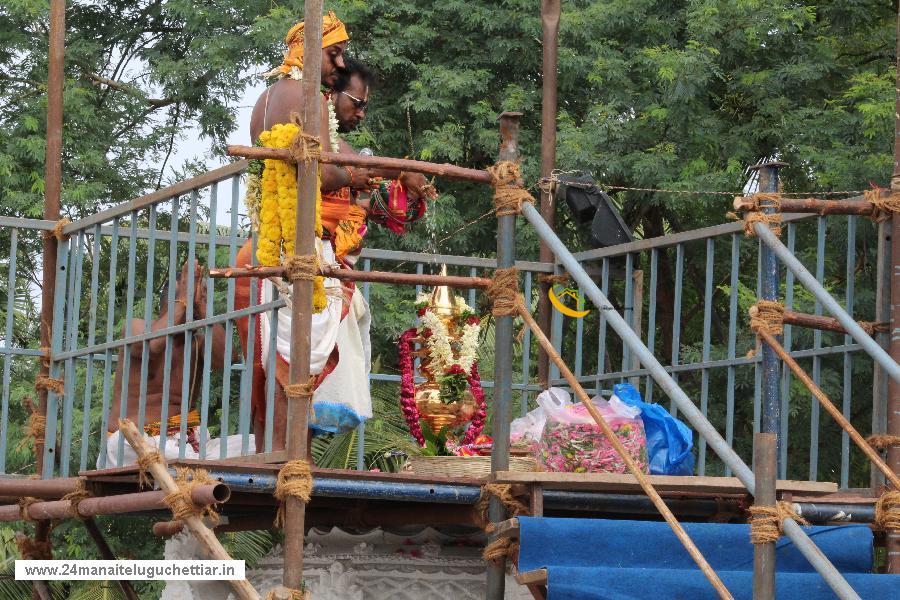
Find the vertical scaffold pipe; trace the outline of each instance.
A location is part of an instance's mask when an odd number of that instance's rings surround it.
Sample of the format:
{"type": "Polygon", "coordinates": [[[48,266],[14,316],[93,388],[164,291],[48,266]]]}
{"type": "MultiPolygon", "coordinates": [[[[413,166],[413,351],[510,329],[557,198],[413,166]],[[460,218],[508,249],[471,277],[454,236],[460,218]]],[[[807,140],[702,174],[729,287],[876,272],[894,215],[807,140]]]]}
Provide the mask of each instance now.
{"type": "Polygon", "coordinates": [[[837,319],[847,332],[885,371],[895,382],[900,382],[900,365],[868,334],[860,326],[802,264],[772,232],[763,223],[755,223],[754,229],[758,236],[774,253],[782,263],[793,272],[798,282],[802,285],[821,303],[823,307],[837,319]]]}
{"type": "MultiPolygon", "coordinates": [[[[891,237],[890,306],[890,355],[893,360],[900,361],[900,217],[895,213],[888,225],[891,237]]],[[[886,434],[900,436],[900,381],[895,378],[889,382],[886,403],[886,434]]],[[[893,152],[894,163],[890,186],[893,193],[900,193],[900,69],[897,69],[895,91],[895,132],[893,152]]],[[[886,533],[887,573],[896,574],[900,573],[900,531],[888,530],[886,533]]],[[[887,450],[886,462],[895,472],[900,472],[900,447],[894,446],[887,450]]],[[[896,30],[897,36],[895,58],[900,60],[900,6],[898,6],[896,30]]]]}
{"type": "MultiPolygon", "coordinates": [[[[754,459],[753,464],[756,488],[753,503],[758,506],[774,506],[776,502],[776,478],[780,468],[781,446],[784,442],[778,434],[781,430],[780,373],[780,361],[773,348],[766,344],[762,344],[762,395],[760,427],[760,434],[754,436],[754,459]],[[769,459],[774,459],[774,464],[769,464],[769,459]]],[[[753,595],[755,600],[771,600],[775,593],[776,547],[774,542],[755,544],[754,549],[753,595]]],[[[759,242],[762,300],[778,302],[780,297],[780,276],[778,259],[768,246],[759,242]]],[[[778,193],[779,167],[785,163],[768,162],[754,167],[758,172],[758,193],[778,193]]],[[[762,210],[768,214],[777,212],[777,208],[769,207],[762,210]]],[[[782,335],[775,337],[781,342],[782,335]]]]}
{"type": "MultiPolygon", "coordinates": [[[[755,492],[754,474],[681,389],[653,354],[643,343],[612,305],[579,262],[541,218],[539,212],[530,203],[523,203],[522,214],[535,229],[539,237],[549,244],[557,259],[598,309],[603,311],[608,323],[630,349],[664,392],[674,403],[683,416],[707,441],[708,445],[741,481],[751,495],[755,492]]],[[[841,600],[859,599],[858,595],[828,559],[815,545],[796,522],[786,518],[783,523],[784,532],[818,572],[841,600]]]]}
{"type": "MultiPolygon", "coordinates": [[[[491,459],[491,472],[507,470],[509,465],[509,429],[511,416],[513,316],[497,316],[495,320],[495,354],[493,400],[493,443],[491,459]]],[[[515,241],[516,215],[498,216],[497,268],[501,269],[514,267],[516,250],[515,241]]],[[[518,161],[518,133],[520,113],[505,112],[499,116],[501,140],[499,161],[518,161]]],[[[486,596],[488,600],[503,600],[505,591],[505,561],[499,560],[488,564],[486,596]]],[[[506,519],[505,509],[497,497],[491,497],[488,512],[489,519],[493,524],[506,519]]]]}
{"type": "MultiPolygon", "coordinates": [[[[762,344],[762,400],[760,430],[764,433],[778,434],[780,430],[781,413],[780,396],[780,361],[774,350],[766,344],[762,344]]],[[[760,244],[761,259],[762,301],[778,301],[780,296],[779,260],[766,244],[760,244]]],[[[785,163],[769,162],[754,167],[759,172],[759,193],[776,193],[778,189],[778,168],[785,163]]],[[[777,439],[778,452],[776,456],[781,457],[782,440],[777,439]]],[[[776,212],[776,208],[764,208],[764,212],[768,214],[776,212]]],[[[781,342],[781,335],[775,337],[781,342]]]]}

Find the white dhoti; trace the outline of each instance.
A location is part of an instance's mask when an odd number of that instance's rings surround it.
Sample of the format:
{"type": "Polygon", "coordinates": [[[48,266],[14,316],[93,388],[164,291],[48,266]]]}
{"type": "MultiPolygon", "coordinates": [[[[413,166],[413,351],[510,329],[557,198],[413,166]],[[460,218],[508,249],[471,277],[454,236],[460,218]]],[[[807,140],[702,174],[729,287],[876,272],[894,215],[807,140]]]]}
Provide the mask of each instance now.
{"type": "MultiPolygon", "coordinates": [[[[369,333],[371,318],[367,303],[358,289],[354,289],[346,317],[341,320],[344,292],[339,280],[332,278],[325,278],[327,305],[323,311],[312,315],[311,338],[310,375],[320,375],[328,366],[333,350],[337,348],[337,363],[312,395],[316,421],[309,424],[314,433],[338,433],[351,430],[372,416],[371,398],[368,378],[371,366],[371,350],[369,333]]],[[[276,359],[289,366],[291,342],[291,300],[285,297],[286,307],[278,311],[275,337],[276,359]]],[[[261,313],[259,320],[259,335],[261,364],[266,372],[271,368],[270,351],[271,344],[270,313],[261,313]]],[[[317,240],[317,250],[322,264],[332,264],[336,261],[330,244],[317,240]]],[[[275,295],[275,284],[269,280],[263,280],[260,295],[260,303],[271,302],[275,295]]]]}
{"type": "MultiPolygon", "coordinates": [[[[244,437],[238,434],[228,436],[224,440],[219,438],[208,439],[204,457],[189,444],[185,443],[185,453],[184,458],[198,460],[220,460],[222,444],[226,446],[225,457],[230,458],[242,455],[244,437]]],[[[97,460],[97,468],[101,469],[101,456],[105,451],[106,461],[105,468],[111,468],[129,465],[137,462],[137,454],[127,441],[123,440],[123,451],[122,462],[118,461],[119,444],[121,433],[117,431],[107,437],[105,449],[101,453],[97,460]]],[[[163,453],[165,459],[174,460],[179,458],[179,434],[175,433],[166,437],[164,444],[163,453]]],[[[152,436],[145,433],[144,440],[156,450],[160,445],[160,435],[152,436]]],[[[253,434],[248,434],[248,454],[255,454],[255,439],[253,434]]],[[[202,431],[198,428],[197,435],[199,440],[202,431]]]]}

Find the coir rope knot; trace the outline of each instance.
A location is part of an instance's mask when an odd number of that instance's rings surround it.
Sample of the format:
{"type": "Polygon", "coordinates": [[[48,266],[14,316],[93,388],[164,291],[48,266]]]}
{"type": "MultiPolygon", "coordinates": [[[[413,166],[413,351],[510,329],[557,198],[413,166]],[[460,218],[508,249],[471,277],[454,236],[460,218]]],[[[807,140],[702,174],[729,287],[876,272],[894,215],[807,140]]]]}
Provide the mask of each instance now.
{"type": "Polygon", "coordinates": [[[876,527],[881,530],[900,530],[900,491],[886,491],[881,496],[876,503],[876,507],[874,523],[876,527]]]}
{"type": "Polygon", "coordinates": [[[745,212],[744,217],[744,231],[746,236],[756,236],[754,227],[757,222],[766,224],[775,235],[780,237],[781,231],[781,215],[780,211],[781,201],[781,195],[778,193],[758,193],[751,196],[753,207],[745,212]],[[764,211],[772,209],[774,213],[768,214],[764,211]]]}
{"type": "Polygon", "coordinates": [[[797,514],[790,503],[782,501],[773,506],[751,506],[749,510],[751,514],[750,528],[751,542],[755,544],[772,543],[777,542],[783,532],[783,519],[790,518],[802,525],[808,525],[808,522],[797,514]]]}
{"type": "Polygon", "coordinates": [[[492,175],[492,184],[495,189],[493,200],[497,217],[516,215],[520,213],[523,201],[534,203],[534,199],[529,192],[520,185],[521,178],[519,165],[511,161],[502,161],[488,168],[488,172],[492,175]]]}
{"type": "Polygon", "coordinates": [[[318,267],[318,261],[316,255],[292,255],[285,258],[282,264],[284,266],[286,278],[290,281],[313,281],[317,275],[318,267]]]}
{"type": "Polygon", "coordinates": [[[503,505],[510,517],[515,517],[528,514],[528,507],[514,496],[511,491],[511,486],[507,484],[503,484],[489,483],[482,486],[481,494],[474,508],[475,512],[476,518],[481,525],[488,533],[492,532],[493,528],[488,515],[489,502],[491,496],[498,498],[503,505]]]}
{"type": "Polygon", "coordinates": [[[35,390],[39,392],[42,391],[51,391],[58,395],[64,394],[64,379],[58,379],[43,375],[37,375],[35,382],[35,390]]]}
{"type": "Polygon", "coordinates": [[[137,464],[139,468],[139,487],[150,486],[150,481],[147,473],[151,465],[162,462],[162,458],[158,450],[153,450],[137,458],[137,464]]]}
{"type": "Polygon", "coordinates": [[[298,133],[294,137],[288,149],[290,155],[295,162],[300,163],[308,162],[319,159],[321,155],[321,143],[319,137],[305,133],[302,128],[302,121],[297,113],[291,113],[291,120],[299,129],[298,133]]]}
{"type": "Polygon", "coordinates": [[[873,211],[869,218],[876,222],[882,222],[891,219],[894,213],[900,212],[900,193],[894,192],[888,195],[883,195],[884,190],[878,189],[864,191],[864,199],[873,205],[873,211]]]}
{"type": "Polygon", "coordinates": [[[516,305],[518,296],[518,273],[516,268],[512,268],[497,269],[486,292],[493,302],[493,309],[492,313],[495,317],[502,316],[514,316],[518,314],[516,305]]]}
{"type": "Polygon", "coordinates": [[[44,235],[47,239],[54,238],[59,242],[65,242],[69,237],[63,233],[63,228],[72,222],[66,218],[62,218],[55,222],[54,229],[44,232],[44,235]]]}
{"type": "Polygon", "coordinates": [[[312,472],[308,462],[302,459],[287,462],[279,471],[274,496],[281,504],[276,515],[275,525],[280,526],[284,523],[283,502],[290,496],[297,498],[305,503],[310,501],[313,484],[312,472]]]}
{"type": "Polygon", "coordinates": [[[68,511],[69,516],[76,518],[82,518],[82,516],[78,510],[78,505],[84,500],[92,496],[86,489],[84,480],[79,479],[76,484],[75,489],[62,497],[62,500],[70,502],[70,505],[68,511]]]}
{"type": "Polygon", "coordinates": [[[769,331],[772,335],[780,335],[783,331],[784,306],[777,302],[765,300],[758,300],[749,310],[749,314],[751,319],[750,326],[752,331],[756,332],[760,329],[764,328],[769,331]]]}
{"type": "Polygon", "coordinates": [[[206,470],[200,469],[195,470],[187,467],[178,467],[176,471],[175,483],[178,489],[167,494],[163,501],[171,510],[173,514],[173,519],[182,521],[189,517],[194,516],[207,517],[214,525],[220,519],[213,505],[197,506],[193,501],[192,492],[195,487],[201,485],[213,485],[217,483],[206,470]]]}

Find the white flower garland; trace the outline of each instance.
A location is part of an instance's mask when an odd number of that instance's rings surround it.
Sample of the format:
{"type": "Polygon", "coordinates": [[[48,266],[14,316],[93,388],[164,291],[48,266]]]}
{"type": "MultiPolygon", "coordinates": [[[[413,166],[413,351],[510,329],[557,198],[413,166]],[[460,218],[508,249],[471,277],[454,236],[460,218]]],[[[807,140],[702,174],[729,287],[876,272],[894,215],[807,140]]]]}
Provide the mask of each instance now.
{"type": "Polygon", "coordinates": [[[458,362],[462,368],[466,373],[470,372],[472,365],[476,359],[478,347],[478,341],[480,330],[480,325],[476,323],[463,325],[460,343],[460,350],[458,362]]]}
{"type": "Polygon", "coordinates": [[[331,101],[327,103],[329,115],[329,136],[332,152],[340,152],[339,145],[339,139],[340,139],[338,131],[339,123],[336,114],[334,103],[334,98],[331,101]]]}
{"type": "MultiPolygon", "coordinates": [[[[480,330],[480,323],[466,323],[462,325],[460,339],[458,356],[454,356],[449,331],[443,319],[429,309],[420,318],[423,327],[431,330],[432,335],[425,340],[432,362],[429,368],[438,376],[446,371],[454,364],[458,364],[468,374],[477,357],[478,341],[480,330]]],[[[473,312],[471,308],[461,299],[457,297],[456,306],[459,312],[473,312]]],[[[417,305],[430,300],[429,294],[421,294],[417,299],[417,305]]]]}
{"type": "Polygon", "coordinates": [[[424,327],[431,330],[431,335],[426,340],[426,344],[429,350],[432,361],[428,368],[437,376],[443,374],[453,363],[453,355],[448,328],[441,318],[432,311],[426,311],[421,320],[424,327]]]}

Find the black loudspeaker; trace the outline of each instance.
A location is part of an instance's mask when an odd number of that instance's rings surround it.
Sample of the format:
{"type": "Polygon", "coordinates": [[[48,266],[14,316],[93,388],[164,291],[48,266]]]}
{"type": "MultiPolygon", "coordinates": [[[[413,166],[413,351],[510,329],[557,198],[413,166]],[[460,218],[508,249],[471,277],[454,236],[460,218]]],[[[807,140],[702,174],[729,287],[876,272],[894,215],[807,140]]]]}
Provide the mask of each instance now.
{"type": "Polygon", "coordinates": [[[593,218],[602,199],[599,195],[603,193],[597,188],[594,181],[590,176],[584,175],[577,176],[573,175],[559,175],[558,180],[557,196],[563,197],[576,223],[581,224],[590,223],[593,218]]]}
{"type": "Polygon", "coordinates": [[[557,195],[564,198],[576,222],[580,225],[590,223],[588,234],[588,244],[594,248],[606,247],[633,241],[633,236],[616,209],[608,195],[597,187],[593,179],[587,175],[561,175],[558,179],[557,195]]]}

